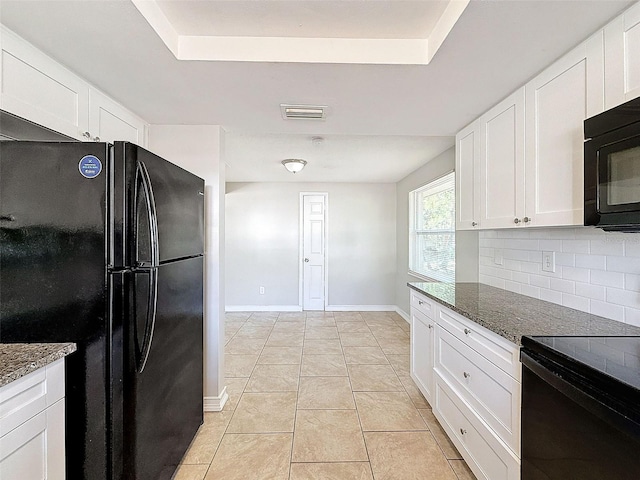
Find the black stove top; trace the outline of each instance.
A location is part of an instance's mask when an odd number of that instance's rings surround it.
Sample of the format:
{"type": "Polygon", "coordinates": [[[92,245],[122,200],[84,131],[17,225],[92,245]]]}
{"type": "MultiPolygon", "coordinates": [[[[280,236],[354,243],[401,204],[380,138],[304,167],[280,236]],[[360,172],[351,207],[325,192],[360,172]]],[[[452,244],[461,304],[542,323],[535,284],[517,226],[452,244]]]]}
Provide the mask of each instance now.
{"type": "Polygon", "coordinates": [[[533,351],[564,367],[572,370],[583,376],[591,383],[601,383],[607,385],[623,384],[626,391],[633,390],[640,394],[640,337],[559,337],[555,336],[541,337],[523,337],[523,349],[533,351]]]}

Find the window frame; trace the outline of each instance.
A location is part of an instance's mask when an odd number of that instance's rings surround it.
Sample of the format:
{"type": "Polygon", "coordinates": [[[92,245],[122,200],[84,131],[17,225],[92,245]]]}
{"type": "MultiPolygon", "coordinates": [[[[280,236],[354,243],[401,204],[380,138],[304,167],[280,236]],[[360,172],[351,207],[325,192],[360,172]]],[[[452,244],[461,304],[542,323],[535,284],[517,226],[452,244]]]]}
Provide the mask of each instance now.
{"type": "Polygon", "coordinates": [[[455,225],[455,171],[450,171],[409,192],[408,198],[409,204],[409,210],[408,241],[409,245],[408,252],[408,274],[425,281],[446,282],[455,282],[455,236],[456,232],[455,225]],[[419,272],[414,270],[416,259],[417,236],[420,235],[416,229],[418,209],[417,203],[420,194],[426,191],[433,195],[450,188],[454,189],[453,190],[454,197],[452,205],[453,220],[452,225],[452,229],[437,230],[432,230],[432,232],[441,233],[452,233],[454,240],[454,267],[453,278],[432,276],[427,275],[423,272],[419,272]]]}

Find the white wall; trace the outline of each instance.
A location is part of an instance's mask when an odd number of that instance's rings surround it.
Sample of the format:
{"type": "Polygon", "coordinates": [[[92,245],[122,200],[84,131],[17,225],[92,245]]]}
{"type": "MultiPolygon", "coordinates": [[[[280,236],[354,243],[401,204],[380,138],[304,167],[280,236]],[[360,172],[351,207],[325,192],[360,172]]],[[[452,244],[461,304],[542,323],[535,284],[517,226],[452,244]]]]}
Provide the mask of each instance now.
{"type": "Polygon", "coordinates": [[[305,183],[228,183],[226,199],[226,303],[228,309],[268,307],[274,309],[300,309],[299,290],[299,214],[300,192],[328,192],[327,246],[328,250],[327,266],[329,283],[328,300],[329,308],[344,308],[348,306],[364,306],[395,305],[395,291],[394,287],[396,247],[395,228],[395,184],[305,183]],[[265,295],[259,295],[259,286],[265,286],[265,295]]]}
{"type": "Polygon", "coordinates": [[[153,125],[149,127],[149,149],[161,156],[201,177],[205,180],[205,221],[206,225],[205,244],[205,347],[204,383],[205,410],[216,410],[221,408],[224,401],[224,300],[224,229],[225,171],[223,158],[224,146],[224,130],[218,126],[153,125]]]}
{"type": "Polygon", "coordinates": [[[483,283],[634,325],[640,326],[640,233],[608,233],[596,228],[580,227],[574,228],[540,229],[515,229],[484,231],[480,233],[479,281],[483,283]],[[541,271],[543,251],[555,251],[556,265],[555,273],[541,271]],[[503,256],[503,265],[496,265],[495,260],[496,253],[503,256]]]}
{"type": "MultiPolygon", "coordinates": [[[[408,273],[409,237],[409,192],[416,189],[453,170],[455,166],[455,149],[451,148],[433,159],[398,182],[397,187],[396,231],[397,235],[397,278],[395,284],[396,305],[405,313],[409,314],[409,290],[406,282],[422,281],[408,273]]],[[[456,231],[456,281],[461,282],[478,281],[478,234],[474,231],[456,231]]]]}

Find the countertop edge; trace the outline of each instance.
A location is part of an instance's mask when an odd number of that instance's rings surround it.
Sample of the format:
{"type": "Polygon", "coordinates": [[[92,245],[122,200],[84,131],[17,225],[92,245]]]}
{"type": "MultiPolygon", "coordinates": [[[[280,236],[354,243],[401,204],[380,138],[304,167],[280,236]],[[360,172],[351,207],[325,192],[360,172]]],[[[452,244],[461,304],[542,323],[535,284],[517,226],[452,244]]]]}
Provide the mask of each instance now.
{"type": "Polygon", "coordinates": [[[53,344],[36,343],[32,344],[0,344],[0,388],[54,362],[76,351],[77,347],[75,343],[59,343],[53,344]]]}
{"type": "Polygon", "coordinates": [[[521,337],[527,335],[513,335],[502,329],[497,328],[494,324],[489,324],[478,317],[465,310],[461,309],[441,298],[437,296],[424,291],[418,287],[407,282],[408,287],[423,295],[452,310],[460,315],[498,335],[513,343],[518,347],[522,347],[521,337]]]}

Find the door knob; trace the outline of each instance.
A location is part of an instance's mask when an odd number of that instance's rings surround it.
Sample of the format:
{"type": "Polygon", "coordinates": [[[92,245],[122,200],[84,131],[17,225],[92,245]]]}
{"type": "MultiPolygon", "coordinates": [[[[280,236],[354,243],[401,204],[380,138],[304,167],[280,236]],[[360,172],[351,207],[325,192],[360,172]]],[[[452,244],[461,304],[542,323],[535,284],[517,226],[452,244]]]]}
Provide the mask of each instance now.
{"type": "Polygon", "coordinates": [[[304,261],[304,262],[308,263],[309,262],[309,258],[305,258],[304,261]]]}

